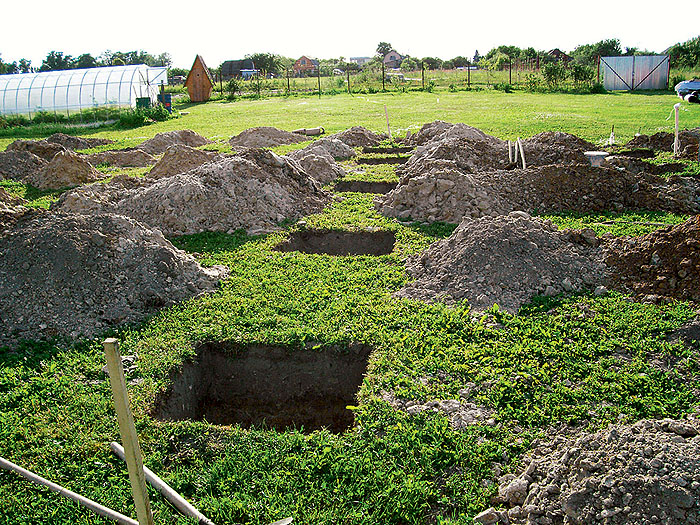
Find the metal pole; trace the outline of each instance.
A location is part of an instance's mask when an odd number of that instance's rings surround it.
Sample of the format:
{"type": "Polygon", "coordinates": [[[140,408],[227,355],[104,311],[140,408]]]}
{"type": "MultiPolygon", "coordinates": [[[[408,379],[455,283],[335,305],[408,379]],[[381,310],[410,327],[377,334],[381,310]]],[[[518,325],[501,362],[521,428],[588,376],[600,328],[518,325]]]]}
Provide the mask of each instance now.
{"type": "Polygon", "coordinates": [[[126,387],[121,356],[119,352],[117,339],[109,338],[104,340],[103,344],[107,362],[110,384],[112,389],[121,438],[125,449],[125,456],[134,500],[136,508],[139,525],[154,525],[148,495],[146,488],[142,457],[126,387]]]}

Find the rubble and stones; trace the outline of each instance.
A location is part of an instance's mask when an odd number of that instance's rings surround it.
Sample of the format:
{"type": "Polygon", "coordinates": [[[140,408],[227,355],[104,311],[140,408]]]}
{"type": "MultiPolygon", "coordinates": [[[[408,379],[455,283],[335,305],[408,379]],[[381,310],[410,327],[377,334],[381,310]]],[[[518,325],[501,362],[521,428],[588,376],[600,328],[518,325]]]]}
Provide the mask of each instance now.
{"type": "Polygon", "coordinates": [[[449,238],[434,243],[424,252],[408,258],[406,265],[408,272],[415,280],[396,292],[395,296],[432,302],[439,301],[450,303],[465,299],[475,311],[485,310],[497,303],[502,310],[514,313],[536,295],[551,295],[594,288],[605,281],[606,269],[598,240],[592,230],[575,231],[559,230],[549,221],[533,218],[520,210],[505,216],[468,219],[462,222],[449,238]]]}
{"type": "Polygon", "coordinates": [[[17,206],[25,204],[26,202],[25,200],[19,197],[15,196],[11,194],[3,188],[0,188],[0,203],[1,203],[7,206],[17,206]]]}
{"type": "Polygon", "coordinates": [[[385,134],[377,134],[361,126],[354,126],[347,130],[333,134],[328,137],[339,140],[352,148],[359,147],[371,147],[379,145],[380,142],[389,137],[385,134]]]}
{"type": "Polygon", "coordinates": [[[152,155],[159,155],[165,152],[168,147],[175,145],[184,145],[192,147],[199,147],[213,142],[191,130],[187,129],[159,133],[152,138],[147,140],[140,144],[137,148],[152,155]]]}
{"type": "MultiPolygon", "coordinates": [[[[638,149],[642,148],[665,152],[672,152],[675,139],[675,133],[659,132],[652,135],[639,135],[634,138],[624,145],[624,149],[638,149]]],[[[679,132],[679,144],[680,156],[686,158],[697,159],[698,150],[698,146],[700,139],[700,129],[684,130],[679,132]]]]}
{"type": "Polygon", "coordinates": [[[252,234],[275,229],[278,223],[286,219],[293,219],[319,211],[330,200],[330,195],[322,190],[320,184],[298,167],[295,163],[266,150],[247,150],[243,156],[226,157],[216,162],[210,162],[188,172],[158,180],[152,183],[138,183],[132,188],[124,188],[124,182],[86,186],[64,193],[52,207],[58,210],[82,213],[111,212],[126,215],[155,228],[170,236],[212,231],[231,232],[243,228],[252,234]]]}
{"type": "Polygon", "coordinates": [[[26,182],[30,176],[39,171],[47,165],[48,161],[28,151],[16,150],[0,152],[0,180],[8,179],[26,182]]]}
{"type": "Polygon", "coordinates": [[[229,144],[236,150],[236,147],[251,148],[266,148],[292,144],[309,141],[308,137],[272,127],[254,127],[243,131],[239,134],[234,136],[229,140],[229,144]]]}
{"type": "Polygon", "coordinates": [[[697,419],[641,420],[631,425],[617,424],[593,433],[583,430],[550,431],[547,436],[534,442],[531,450],[522,461],[525,468],[518,474],[506,474],[498,479],[498,495],[496,501],[507,509],[497,512],[498,523],[523,524],[601,524],[609,525],[631,523],[643,525],[659,523],[698,524],[700,519],[700,423],[697,419]]]}
{"type": "Polygon", "coordinates": [[[18,206],[13,214],[0,212],[0,345],[13,345],[21,339],[37,339],[59,336],[72,337],[97,335],[106,329],[125,322],[139,322],[163,307],[215,289],[219,280],[226,275],[222,267],[203,269],[191,255],[177,249],[159,233],[132,219],[112,214],[83,215],[22,209],[18,206]]]}
{"type": "Polygon", "coordinates": [[[96,181],[104,177],[101,173],[96,170],[89,162],[85,160],[79,155],[69,150],[58,152],[49,163],[40,170],[30,175],[27,179],[28,183],[40,189],[56,189],[88,183],[96,181]]]}

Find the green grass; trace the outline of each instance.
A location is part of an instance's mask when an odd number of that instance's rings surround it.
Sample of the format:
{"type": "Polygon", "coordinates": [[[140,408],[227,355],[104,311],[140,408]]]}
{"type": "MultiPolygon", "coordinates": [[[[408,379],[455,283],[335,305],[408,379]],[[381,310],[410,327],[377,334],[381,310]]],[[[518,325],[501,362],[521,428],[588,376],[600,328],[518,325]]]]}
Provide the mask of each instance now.
{"type": "MultiPolygon", "coordinates": [[[[165,309],[142,324],[109,333],[120,339],[122,355],[137,355],[136,369],[126,375],[146,464],[218,524],[264,524],[289,516],[303,524],[468,524],[476,513],[490,506],[492,463],[500,463],[504,472],[515,470],[518,456],[543,428],[568,422],[593,429],[615,421],[681,416],[698,410],[697,382],[700,372],[700,351],[668,340],[667,335],[696,314],[693,305],[681,302],[659,305],[636,303],[617,293],[538,297],[514,316],[494,309],[476,316],[463,302],[451,307],[392,298],[392,294],[410,280],[404,269],[405,258],[452,234],[455,224],[403,224],[374,212],[372,195],[346,192],[323,211],[268,235],[205,233],[172,239],[177,247],[197,255],[203,265],[225,264],[231,272],[218,292],[165,309]],[[316,349],[362,343],[374,348],[355,410],[357,426],[341,434],[217,426],[201,422],[159,422],[147,415],[157,395],[170,384],[172,374],[204,342],[216,341],[316,349]],[[340,257],[278,252],[272,248],[301,227],[337,230],[378,229],[394,231],[398,243],[389,255],[340,257]],[[384,399],[387,392],[406,400],[456,399],[466,383],[473,383],[473,402],[492,409],[497,427],[476,425],[465,431],[453,431],[444,415],[427,412],[414,417],[393,409],[384,399]]],[[[125,466],[109,453],[108,443],[119,438],[99,337],[81,341],[24,342],[17,350],[0,349],[0,455],[118,511],[134,516],[125,466]]],[[[169,129],[190,128],[218,141],[217,150],[229,136],[253,125],[274,125],[287,129],[320,124],[333,132],[357,123],[381,131],[384,101],[397,125],[406,128],[437,118],[467,122],[503,137],[523,136],[547,129],[562,129],[590,139],[609,133],[608,122],[615,120],[617,136],[662,126],[673,98],[665,95],[548,96],[476,92],[374,96],[366,100],[341,95],[323,99],[281,99],[195,105],[178,121],[107,134],[128,142],[169,129]],[[552,117],[540,118],[547,106],[552,117]]],[[[79,506],[3,471],[0,475],[0,523],[102,523],[79,506]]],[[[641,213],[559,214],[548,217],[561,227],[593,227],[598,234],[639,235],[665,224],[675,224],[686,218],[669,214],[641,213]]],[[[342,164],[356,180],[396,180],[393,166],[361,166],[349,162],[342,164]]],[[[14,182],[0,181],[1,186],[41,207],[57,197],[14,182]]],[[[153,490],[151,497],[157,523],[189,524],[153,490]]]]}

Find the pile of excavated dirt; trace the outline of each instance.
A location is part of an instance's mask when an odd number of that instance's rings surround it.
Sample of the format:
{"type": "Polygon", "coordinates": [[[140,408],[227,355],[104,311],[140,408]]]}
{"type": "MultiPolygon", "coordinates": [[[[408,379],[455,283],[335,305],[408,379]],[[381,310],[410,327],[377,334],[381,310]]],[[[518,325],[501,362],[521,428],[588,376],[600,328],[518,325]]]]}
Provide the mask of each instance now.
{"type": "Polygon", "coordinates": [[[307,136],[286,131],[271,127],[254,127],[246,130],[237,135],[233,136],[229,141],[230,145],[235,149],[236,147],[255,148],[262,148],[279,146],[303,142],[310,140],[307,136]]]}
{"type": "Polygon", "coordinates": [[[47,142],[60,144],[66,148],[72,150],[86,149],[104,145],[112,144],[115,142],[111,139],[93,138],[86,138],[68,135],[61,133],[56,133],[46,138],[47,142]]]}
{"type": "Polygon", "coordinates": [[[9,179],[21,181],[26,181],[29,176],[45,167],[48,163],[46,160],[28,151],[13,150],[9,151],[0,152],[0,180],[5,179],[9,179]]]}
{"type": "Polygon", "coordinates": [[[388,138],[386,134],[377,134],[361,126],[355,126],[347,130],[333,134],[328,137],[339,140],[352,148],[357,147],[370,147],[379,145],[380,142],[386,138],[388,138]]]}
{"type": "Polygon", "coordinates": [[[302,149],[294,151],[288,154],[287,157],[299,163],[300,167],[315,179],[322,184],[326,184],[346,175],[345,171],[335,161],[351,158],[356,155],[355,151],[344,143],[339,140],[332,138],[325,138],[316,141],[302,149]]]}
{"type": "MultiPolygon", "coordinates": [[[[623,146],[627,149],[633,149],[646,148],[658,151],[672,152],[675,137],[673,133],[661,132],[651,135],[638,135],[623,146]]],[[[697,129],[693,130],[684,130],[679,132],[680,152],[681,157],[697,159],[698,150],[698,146],[700,138],[700,130],[697,129]]]]}
{"type": "Polygon", "coordinates": [[[181,130],[159,133],[152,138],[145,141],[136,148],[153,155],[158,155],[164,153],[168,147],[175,145],[184,145],[192,147],[199,147],[211,143],[211,141],[191,130],[181,130]]]}
{"type": "Polygon", "coordinates": [[[535,524],[607,525],[622,524],[698,524],[700,518],[700,421],[693,419],[677,420],[641,420],[631,425],[613,425],[592,434],[582,430],[574,432],[551,432],[544,438],[537,440],[523,462],[527,467],[519,475],[507,474],[499,478],[498,499],[508,510],[489,509],[474,517],[475,522],[484,524],[509,523],[514,525],[535,524]]]}
{"type": "MultiPolygon", "coordinates": [[[[422,175],[431,164],[442,161],[452,161],[460,170],[470,173],[482,171],[514,168],[522,165],[521,155],[514,150],[516,155],[513,159],[509,156],[507,142],[485,134],[479,130],[462,124],[454,124],[437,134],[432,133],[445,128],[441,125],[430,128],[424,137],[434,137],[418,147],[406,164],[397,169],[397,174],[404,180],[422,175]]],[[[589,164],[583,152],[594,149],[594,145],[573,135],[561,132],[544,132],[522,141],[527,167],[554,165],[589,164]]]]}
{"type": "Polygon", "coordinates": [[[69,150],[57,153],[54,157],[47,165],[40,170],[30,175],[27,179],[28,183],[40,189],[58,189],[70,186],[74,186],[96,181],[104,177],[89,162],[85,160],[79,155],[69,150]]]}
{"type": "Polygon", "coordinates": [[[175,145],[168,148],[160,160],[153,167],[148,174],[148,178],[155,179],[167,177],[187,172],[208,162],[216,161],[221,159],[220,155],[214,152],[203,151],[184,145],[175,145]]]}
{"type": "Polygon", "coordinates": [[[438,120],[424,125],[421,128],[417,133],[408,138],[406,142],[410,145],[417,146],[424,146],[434,142],[439,142],[450,139],[464,138],[482,142],[499,143],[503,141],[487,134],[477,128],[461,123],[454,124],[438,120]]]}
{"type": "Polygon", "coordinates": [[[156,158],[150,154],[139,149],[127,149],[123,150],[113,150],[92,154],[82,156],[94,166],[101,164],[106,164],[117,167],[145,167],[156,163],[156,158]]]}
{"type": "Polygon", "coordinates": [[[251,233],[270,231],[282,220],[293,219],[319,211],[331,198],[312,177],[300,170],[296,164],[265,150],[248,150],[241,156],[234,156],[208,163],[186,173],[160,179],[152,183],[137,183],[132,187],[126,187],[126,181],[87,186],[64,193],[52,207],[59,210],[83,213],[107,212],[123,214],[158,229],[169,236],[211,231],[233,232],[241,227],[251,233]]]}
{"type": "Polygon", "coordinates": [[[516,211],[505,216],[468,219],[461,223],[449,238],[433,243],[427,250],[408,259],[406,265],[408,272],[415,280],[396,292],[396,296],[432,302],[439,301],[450,303],[464,299],[477,311],[487,309],[497,303],[501,309],[514,313],[536,295],[549,295],[586,289],[593,289],[604,282],[606,271],[602,251],[598,247],[598,240],[592,230],[574,231],[559,231],[551,222],[533,218],[523,212],[516,211]]]}
{"type": "Polygon", "coordinates": [[[638,296],[646,296],[650,299],[663,298],[672,298],[694,301],[700,303],[700,214],[682,224],[668,227],[637,238],[612,238],[608,240],[608,255],[605,262],[616,271],[609,277],[614,286],[630,290],[638,296]]]}
{"type": "Polygon", "coordinates": [[[177,249],[159,233],[131,219],[113,214],[87,215],[26,211],[8,221],[1,221],[10,225],[0,231],[0,345],[13,344],[20,340],[59,336],[96,335],[108,328],[124,322],[137,322],[161,308],[214,289],[225,271],[220,267],[203,269],[193,257],[177,249]]]}
{"type": "Polygon", "coordinates": [[[57,153],[67,151],[67,148],[59,144],[53,143],[46,140],[40,140],[36,141],[32,140],[26,140],[18,139],[7,146],[6,151],[26,151],[38,156],[47,161],[51,161],[57,153]]]}
{"type": "Polygon", "coordinates": [[[597,168],[582,164],[562,166],[554,165],[533,168],[469,173],[459,170],[454,162],[442,160],[427,163],[421,167],[421,175],[402,179],[396,189],[375,199],[375,207],[384,215],[401,219],[409,218],[431,222],[440,221],[459,223],[463,218],[502,215],[515,210],[522,210],[532,213],[568,211],[643,210],[666,211],[685,214],[700,214],[700,182],[692,178],[671,177],[667,179],[643,172],[635,174],[612,168],[597,168]]]}

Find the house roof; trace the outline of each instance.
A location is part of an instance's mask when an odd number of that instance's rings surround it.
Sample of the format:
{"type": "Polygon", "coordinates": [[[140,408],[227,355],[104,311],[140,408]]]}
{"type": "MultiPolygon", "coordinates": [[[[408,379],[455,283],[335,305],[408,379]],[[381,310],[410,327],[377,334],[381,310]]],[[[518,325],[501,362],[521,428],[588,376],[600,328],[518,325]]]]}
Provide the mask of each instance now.
{"type": "Polygon", "coordinates": [[[208,79],[213,87],[214,82],[210,72],[208,68],[204,62],[203,58],[198,54],[196,57],[191,69],[190,70],[185,81],[185,85],[187,85],[189,81],[191,75],[193,71],[199,67],[201,69],[205,72],[208,79]]]}
{"type": "Polygon", "coordinates": [[[233,75],[238,73],[243,70],[252,70],[256,68],[252,59],[241,59],[239,60],[233,60],[225,61],[221,66],[221,71],[222,75],[233,75]]]}
{"type": "Polygon", "coordinates": [[[316,59],[311,58],[307,56],[302,56],[294,63],[301,61],[299,60],[305,59],[309,60],[313,65],[317,66],[319,65],[319,61],[316,59]]]}

